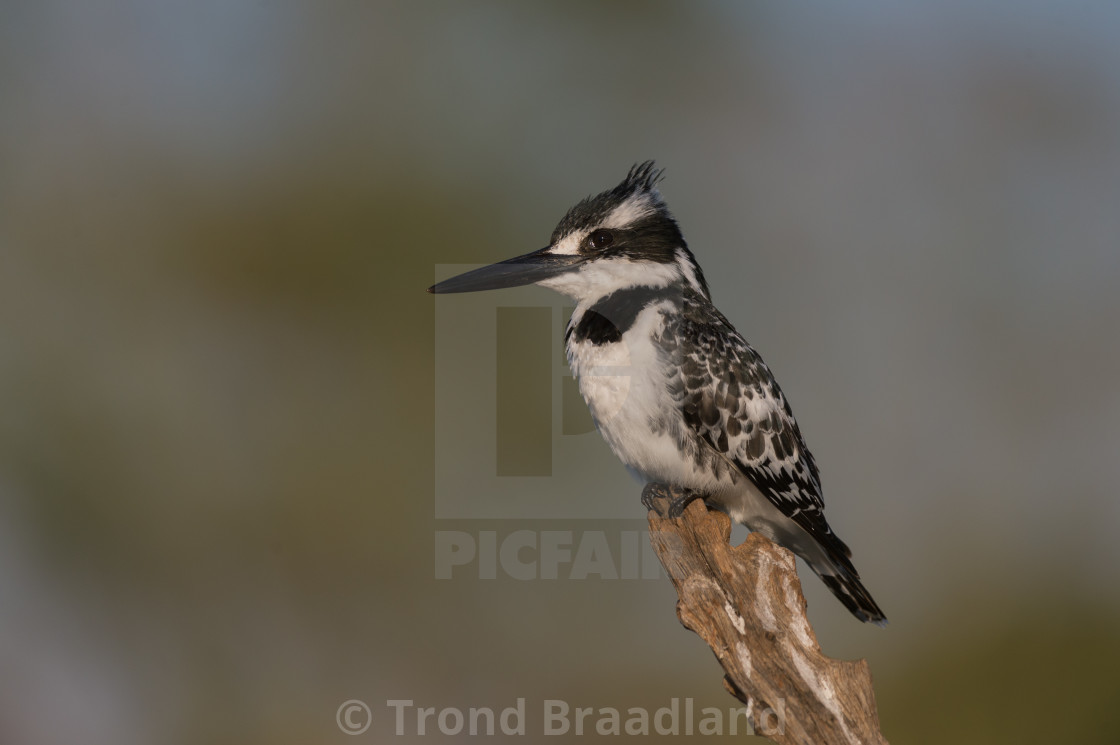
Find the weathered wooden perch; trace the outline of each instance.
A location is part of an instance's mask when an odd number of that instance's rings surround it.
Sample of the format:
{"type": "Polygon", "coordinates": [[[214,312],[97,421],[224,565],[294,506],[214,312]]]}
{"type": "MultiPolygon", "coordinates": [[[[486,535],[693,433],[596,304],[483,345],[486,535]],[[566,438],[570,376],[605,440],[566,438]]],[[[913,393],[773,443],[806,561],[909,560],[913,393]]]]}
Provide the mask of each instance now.
{"type": "Polygon", "coordinates": [[[695,500],[678,519],[667,518],[666,500],[660,498],[648,515],[651,543],[678,591],[677,614],[684,626],[700,635],[709,645],[726,672],[724,683],[728,690],[747,705],[753,729],[778,743],[822,745],[855,743],[887,745],[881,733],[869,667],[866,661],[842,661],[824,657],[809,623],[793,554],[758,533],[751,533],[741,546],[730,547],[730,519],[722,512],[708,511],[702,500],[695,500]]]}

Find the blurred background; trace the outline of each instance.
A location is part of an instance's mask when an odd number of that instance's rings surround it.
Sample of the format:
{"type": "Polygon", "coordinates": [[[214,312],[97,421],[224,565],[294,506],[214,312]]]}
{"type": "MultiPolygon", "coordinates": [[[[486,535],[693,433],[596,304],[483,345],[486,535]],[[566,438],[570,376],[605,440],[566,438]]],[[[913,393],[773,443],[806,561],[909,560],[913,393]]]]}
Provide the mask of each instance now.
{"type": "MultiPolygon", "coordinates": [[[[8,744],[410,742],[416,733],[395,738],[388,699],[435,707],[508,706],[526,697],[530,740],[539,739],[539,702],[557,697],[577,706],[653,709],[690,696],[697,707],[733,707],[708,647],[678,624],[669,580],[480,579],[477,569],[436,581],[432,560],[437,531],[635,531],[644,528],[637,486],[591,433],[581,469],[609,509],[582,517],[503,521],[436,516],[436,380],[450,365],[475,370],[470,350],[436,349],[436,319],[456,307],[423,292],[444,265],[491,262],[541,247],[570,204],[617,183],[632,163],[654,157],[667,173],[661,189],[708,276],[715,301],[775,369],[821,467],[830,518],[892,623],[885,631],[859,625],[803,570],[810,615],[827,655],[870,660],[885,735],[895,743],[1113,743],[1120,729],[1115,671],[1120,663],[1120,457],[1120,10],[1111,3],[857,4],[404,2],[233,3],[5,3],[0,21],[0,738],[8,744]],[[335,711],[347,698],[370,702],[374,724],[358,739],[339,731],[335,711]]],[[[547,291],[529,289],[530,302],[554,303],[547,291]]]]}

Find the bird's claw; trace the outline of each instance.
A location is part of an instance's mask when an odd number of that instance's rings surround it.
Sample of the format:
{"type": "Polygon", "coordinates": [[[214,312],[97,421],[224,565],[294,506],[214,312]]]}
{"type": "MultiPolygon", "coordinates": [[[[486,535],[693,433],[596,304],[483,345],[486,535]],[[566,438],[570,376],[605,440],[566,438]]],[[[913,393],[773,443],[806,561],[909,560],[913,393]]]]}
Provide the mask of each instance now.
{"type": "Polygon", "coordinates": [[[693,490],[687,489],[682,489],[669,500],[668,515],[671,518],[678,518],[682,516],[686,508],[694,501],[702,498],[702,494],[693,490]]]}
{"type": "Polygon", "coordinates": [[[664,511],[658,503],[659,500],[664,500],[671,503],[673,496],[670,491],[670,488],[665,484],[652,482],[646,484],[642,492],[641,501],[648,511],[652,511],[664,516],[664,511]]]}
{"type": "Polygon", "coordinates": [[[651,482],[644,487],[641,497],[642,504],[650,511],[656,512],[659,516],[675,519],[680,517],[691,502],[702,497],[701,493],[691,489],[670,486],[662,483],[651,482]]]}

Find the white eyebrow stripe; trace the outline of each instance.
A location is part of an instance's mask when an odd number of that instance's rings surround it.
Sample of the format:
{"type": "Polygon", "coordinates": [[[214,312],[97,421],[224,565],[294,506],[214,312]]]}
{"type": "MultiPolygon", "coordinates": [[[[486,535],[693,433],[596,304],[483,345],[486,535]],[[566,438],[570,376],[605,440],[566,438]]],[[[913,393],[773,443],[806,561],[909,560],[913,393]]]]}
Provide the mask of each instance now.
{"type": "Polygon", "coordinates": [[[652,194],[642,193],[633,196],[612,210],[602,224],[602,227],[618,229],[626,227],[655,211],[652,194]]]}

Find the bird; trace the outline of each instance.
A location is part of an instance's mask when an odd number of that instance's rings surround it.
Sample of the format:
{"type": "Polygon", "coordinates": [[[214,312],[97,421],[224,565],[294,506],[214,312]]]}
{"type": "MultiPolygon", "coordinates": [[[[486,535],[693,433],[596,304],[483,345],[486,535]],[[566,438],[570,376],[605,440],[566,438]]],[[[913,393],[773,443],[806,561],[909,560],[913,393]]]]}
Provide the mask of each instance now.
{"type": "Polygon", "coordinates": [[[677,517],[696,499],[799,555],[858,620],[884,626],[888,620],[861,581],[848,548],[825,520],[820,474],[786,397],[767,364],[713,303],[706,279],[657,186],[664,174],[651,160],[633,166],[618,186],[578,202],[562,217],[545,248],[452,277],[427,289],[436,294],[480,291],[533,284],[563,293],[576,302],[565,331],[566,358],[597,428],[614,454],[646,485],[641,500],[652,510],[656,497],[668,497],[668,516],[677,517]]]}

